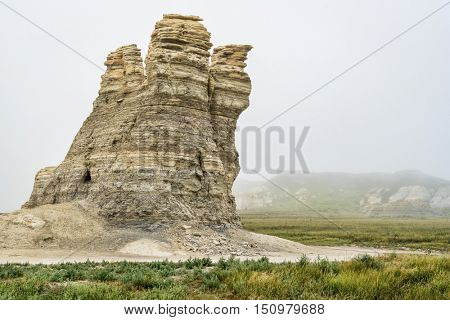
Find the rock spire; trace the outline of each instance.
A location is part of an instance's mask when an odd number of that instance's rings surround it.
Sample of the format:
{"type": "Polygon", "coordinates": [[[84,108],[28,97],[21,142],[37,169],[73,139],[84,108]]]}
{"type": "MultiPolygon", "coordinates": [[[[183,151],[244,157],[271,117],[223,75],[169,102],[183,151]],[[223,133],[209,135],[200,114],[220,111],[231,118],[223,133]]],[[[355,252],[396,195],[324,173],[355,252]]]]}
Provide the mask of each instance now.
{"type": "Polygon", "coordinates": [[[194,220],[209,224],[239,224],[231,188],[239,170],[238,155],[235,148],[234,135],[237,120],[241,112],[248,107],[251,88],[250,78],[244,70],[247,54],[252,48],[247,45],[228,45],[215,48],[211,56],[210,34],[200,21],[200,17],[169,14],[155,24],[144,65],[137,45],[124,46],[109,54],[105,63],[107,68],[102,78],[98,97],[94,102],[92,112],[85,121],[75,138],[63,162],[59,166],[44,168],[37,173],[33,192],[25,207],[84,200],[95,206],[104,217],[127,219],[148,219],[154,221],[167,221],[194,220]]]}

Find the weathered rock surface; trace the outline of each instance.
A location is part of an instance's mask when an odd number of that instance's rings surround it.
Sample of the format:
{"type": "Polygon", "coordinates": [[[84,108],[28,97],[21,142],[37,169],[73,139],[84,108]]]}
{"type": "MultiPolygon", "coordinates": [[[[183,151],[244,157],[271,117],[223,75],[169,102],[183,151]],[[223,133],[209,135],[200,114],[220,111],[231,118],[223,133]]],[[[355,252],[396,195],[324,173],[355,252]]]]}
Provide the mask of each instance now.
{"type": "Polygon", "coordinates": [[[403,186],[393,192],[385,188],[377,188],[370,190],[360,202],[361,208],[365,213],[374,216],[416,216],[439,215],[443,213],[438,209],[446,209],[450,207],[449,195],[445,192],[448,188],[443,187],[436,190],[424,186],[415,185],[411,186],[403,186]]]}
{"type": "Polygon", "coordinates": [[[31,197],[24,207],[29,208],[43,205],[85,200],[96,206],[100,214],[107,217],[148,219],[166,221],[195,220],[207,224],[239,224],[231,189],[239,170],[238,155],[235,148],[234,139],[237,117],[248,107],[251,88],[250,79],[244,70],[246,57],[251,48],[247,45],[228,45],[214,49],[210,63],[210,34],[196,16],[166,15],[157,23],[151,38],[144,66],[139,49],[134,45],[124,46],[109,54],[105,63],[107,69],[102,79],[98,97],[94,102],[93,110],[77,134],[63,162],[56,167],[48,167],[38,172],[31,197]]]}
{"type": "Polygon", "coordinates": [[[422,201],[427,202],[431,200],[431,195],[429,190],[423,186],[403,186],[405,187],[400,187],[398,191],[396,193],[389,197],[389,202],[404,201],[422,201]]]}
{"type": "Polygon", "coordinates": [[[433,197],[430,204],[432,208],[437,208],[435,209],[444,208],[450,208],[450,186],[446,187],[443,187],[439,188],[433,196],[433,197]]]}

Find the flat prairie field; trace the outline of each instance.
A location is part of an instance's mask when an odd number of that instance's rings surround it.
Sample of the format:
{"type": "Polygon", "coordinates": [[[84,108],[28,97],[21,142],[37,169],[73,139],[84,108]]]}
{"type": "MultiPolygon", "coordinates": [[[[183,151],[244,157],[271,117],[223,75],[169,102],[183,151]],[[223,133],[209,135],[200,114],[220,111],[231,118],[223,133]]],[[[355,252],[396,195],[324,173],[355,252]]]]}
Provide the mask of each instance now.
{"type": "Polygon", "coordinates": [[[309,245],[322,245],[331,246],[348,245],[370,247],[397,248],[405,248],[417,250],[431,250],[447,253],[450,245],[450,220],[446,218],[373,218],[362,216],[328,216],[320,217],[316,216],[282,215],[263,213],[240,213],[241,220],[245,229],[255,232],[279,237],[309,245]]]}

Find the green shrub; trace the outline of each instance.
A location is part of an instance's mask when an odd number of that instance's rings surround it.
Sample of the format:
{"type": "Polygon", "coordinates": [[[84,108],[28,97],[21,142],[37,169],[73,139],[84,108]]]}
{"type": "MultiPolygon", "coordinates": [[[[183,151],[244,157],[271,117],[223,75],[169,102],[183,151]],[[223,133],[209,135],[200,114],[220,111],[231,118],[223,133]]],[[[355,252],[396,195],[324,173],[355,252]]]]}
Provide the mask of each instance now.
{"type": "Polygon", "coordinates": [[[200,258],[202,259],[196,258],[189,258],[184,264],[185,268],[190,269],[192,269],[196,267],[198,268],[205,267],[209,267],[213,265],[212,260],[208,257],[206,258],[200,258]]]}
{"type": "Polygon", "coordinates": [[[239,263],[239,260],[232,256],[227,259],[224,259],[222,256],[219,260],[217,264],[218,269],[227,270],[239,263]]]}
{"type": "Polygon", "coordinates": [[[327,259],[320,259],[319,261],[318,259],[317,265],[321,272],[325,274],[337,275],[340,271],[340,265],[338,262],[334,261],[330,261],[327,259]]]}
{"type": "Polygon", "coordinates": [[[299,258],[298,262],[297,260],[297,265],[301,267],[307,266],[310,262],[309,258],[304,254],[299,258]]]}
{"type": "Polygon", "coordinates": [[[204,276],[203,281],[203,287],[206,289],[216,289],[220,288],[221,284],[221,282],[217,274],[213,273],[208,273],[204,276]]]}
{"type": "Polygon", "coordinates": [[[382,261],[381,261],[370,255],[366,254],[362,255],[360,255],[351,260],[350,268],[354,270],[359,271],[369,269],[373,269],[378,270],[382,269],[383,265],[382,261]]]}
{"type": "Polygon", "coordinates": [[[22,269],[17,266],[9,264],[4,264],[6,265],[0,265],[0,279],[10,279],[22,277],[24,273],[22,269]]]}

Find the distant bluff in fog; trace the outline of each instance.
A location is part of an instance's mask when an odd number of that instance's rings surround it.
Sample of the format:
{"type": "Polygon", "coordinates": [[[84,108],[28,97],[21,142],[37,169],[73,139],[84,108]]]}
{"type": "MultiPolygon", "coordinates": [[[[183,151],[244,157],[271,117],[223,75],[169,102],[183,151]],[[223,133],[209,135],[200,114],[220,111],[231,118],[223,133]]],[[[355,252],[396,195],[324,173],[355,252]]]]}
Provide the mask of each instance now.
{"type": "MultiPolygon", "coordinates": [[[[323,212],[336,213],[362,213],[374,216],[425,216],[446,215],[450,214],[450,181],[427,175],[417,171],[401,171],[394,173],[365,173],[361,174],[341,173],[282,174],[275,177],[271,180],[286,190],[298,199],[323,212]]],[[[244,181],[238,179],[234,187],[237,205],[239,210],[262,208],[279,212],[297,210],[301,212],[311,211],[282,191],[267,181],[255,182],[244,181]]]]}

